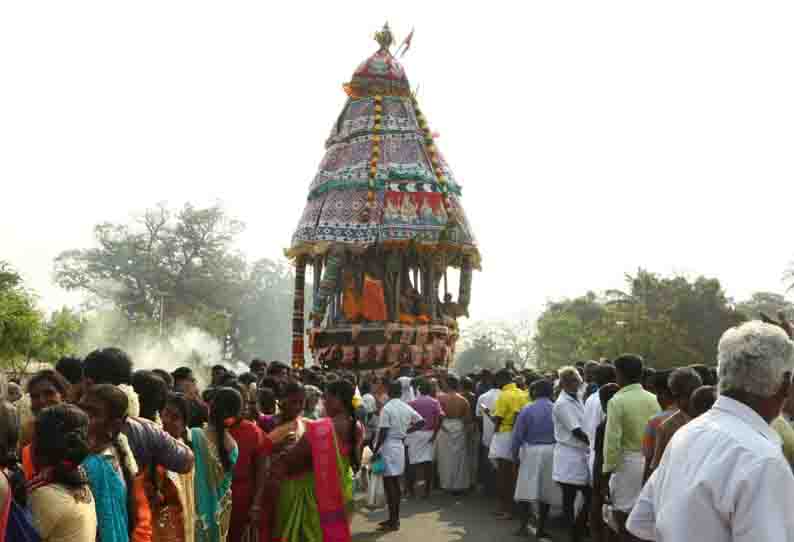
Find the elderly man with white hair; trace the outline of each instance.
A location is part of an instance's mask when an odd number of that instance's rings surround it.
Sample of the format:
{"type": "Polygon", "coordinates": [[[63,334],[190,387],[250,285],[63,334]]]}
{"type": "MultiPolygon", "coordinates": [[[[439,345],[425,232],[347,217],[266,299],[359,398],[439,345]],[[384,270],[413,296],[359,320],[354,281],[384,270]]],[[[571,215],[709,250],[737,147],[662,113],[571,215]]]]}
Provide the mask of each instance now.
{"type": "Polygon", "coordinates": [[[660,464],[645,486],[627,523],[627,529],[640,539],[661,542],[688,540],[701,542],[746,541],[794,542],[794,476],[782,453],[780,439],[768,424],[779,415],[788,392],[794,347],[786,334],[775,326],[755,321],[727,330],[720,341],[718,350],[719,396],[712,409],[677,431],[665,450],[660,464]]]}
{"type": "Polygon", "coordinates": [[[588,456],[589,440],[583,429],[584,419],[584,407],[578,397],[578,391],[582,381],[581,377],[575,367],[564,367],[559,372],[560,394],[552,409],[552,417],[554,424],[555,447],[553,457],[553,480],[559,484],[562,490],[563,514],[570,530],[570,538],[572,542],[578,542],[582,537],[589,507],[590,499],[588,456]],[[575,499],[580,491],[584,497],[584,505],[577,516],[575,512],[575,499]]]}

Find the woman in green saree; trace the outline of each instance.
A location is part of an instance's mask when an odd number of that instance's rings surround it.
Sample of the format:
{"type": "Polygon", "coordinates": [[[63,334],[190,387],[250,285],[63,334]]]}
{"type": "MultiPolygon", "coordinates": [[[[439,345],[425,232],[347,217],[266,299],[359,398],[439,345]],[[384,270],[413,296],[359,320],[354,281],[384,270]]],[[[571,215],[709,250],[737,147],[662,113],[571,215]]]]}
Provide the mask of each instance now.
{"type": "Polygon", "coordinates": [[[243,402],[240,393],[231,388],[221,388],[214,393],[210,406],[209,423],[205,429],[193,428],[188,434],[195,459],[195,472],[194,483],[196,514],[196,523],[195,538],[196,542],[225,542],[228,532],[232,506],[231,489],[233,471],[238,455],[237,445],[226,428],[235,424],[241,414],[243,402]]]}
{"type": "Polygon", "coordinates": [[[354,387],[348,381],[335,381],[328,386],[325,396],[325,406],[327,417],[316,421],[306,421],[306,433],[291,450],[280,459],[280,470],[287,477],[281,484],[273,538],[274,542],[349,542],[353,499],[353,474],[360,466],[363,427],[356,422],[354,404],[354,387]]]}

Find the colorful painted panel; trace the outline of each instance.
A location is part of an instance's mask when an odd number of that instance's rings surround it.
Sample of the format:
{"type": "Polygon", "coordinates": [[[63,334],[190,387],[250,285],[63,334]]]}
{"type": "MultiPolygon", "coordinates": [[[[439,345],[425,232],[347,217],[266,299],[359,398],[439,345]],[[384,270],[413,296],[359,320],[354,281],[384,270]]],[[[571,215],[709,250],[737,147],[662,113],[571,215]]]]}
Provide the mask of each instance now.
{"type": "Polygon", "coordinates": [[[369,159],[371,154],[372,142],[372,136],[361,136],[334,145],[328,149],[320,165],[319,170],[312,183],[310,190],[314,191],[319,187],[327,183],[336,181],[349,183],[366,182],[368,178],[369,159]]]}
{"type": "Polygon", "coordinates": [[[437,149],[437,155],[439,159],[439,164],[444,174],[447,178],[447,181],[450,186],[460,187],[449,165],[441,151],[437,149]]]}
{"type": "Polygon", "coordinates": [[[409,113],[406,98],[395,97],[384,99],[383,104],[383,129],[386,131],[402,131],[415,133],[418,129],[417,123],[415,117],[409,113]]]}
{"type": "Polygon", "coordinates": [[[457,244],[476,245],[476,240],[464,210],[460,203],[460,199],[453,195],[450,195],[448,200],[449,202],[449,213],[455,217],[456,227],[448,229],[448,234],[447,241],[457,244]]]}
{"type": "Polygon", "coordinates": [[[292,239],[292,246],[296,246],[302,242],[307,241],[314,241],[315,232],[325,200],[325,195],[308,201],[292,239]]]}
{"type": "Polygon", "coordinates": [[[354,73],[354,79],[357,77],[380,78],[395,80],[405,80],[406,76],[403,68],[399,62],[387,51],[380,50],[374,54],[368,59],[361,63],[354,73]]]}
{"type": "Polygon", "coordinates": [[[366,244],[374,244],[377,239],[379,226],[382,215],[382,198],[375,201],[375,208],[369,214],[368,220],[364,221],[364,213],[367,201],[367,191],[363,190],[330,191],[325,199],[316,230],[314,240],[345,243],[366,244]]]}
{"type": "Polygon", "coordinates": [[[370,98],[356,100],[351,100],[344,111],[342,117],[334,128],[329,143],[334,143],[348,138],[354,134],[367,130],[371,130],[373,124],[374,106],[374,101],[370,98]]]}
{"type": "Polygon", "coordinates": [[[384,136],[382,144],[383,152],[383,165],[389,180],[408,180],[437,183],[437,181],[429,165],[420,140],[420,136],[413,134],[391,134],[384,136]]]}
{"type": "MultiPolygon", "coordinates": [[[[330,136],[326,143],[326,148],[355,136],[373,132],[375,124],[374,100],[370,97],[349,101],[344,111],[333,128],[330,136]]],[[[395,132],[418,133],[418,127],[415,116],[409,105],[408,99],[397,97],[385,97],[382,102],[383,106],[381,118],[381,129],[386,132],[395,132]]]]}
{"type": "Polygon", "coordinates": [[[381,228],[381,241],[404,241],[413,239],[421,243],[434,243],[438,241],[440,233],[447,221],[447,216],[443,206],[441,194],[430,192],[396,192],[391,191],[384,193],[383,224],[381,228]]]}

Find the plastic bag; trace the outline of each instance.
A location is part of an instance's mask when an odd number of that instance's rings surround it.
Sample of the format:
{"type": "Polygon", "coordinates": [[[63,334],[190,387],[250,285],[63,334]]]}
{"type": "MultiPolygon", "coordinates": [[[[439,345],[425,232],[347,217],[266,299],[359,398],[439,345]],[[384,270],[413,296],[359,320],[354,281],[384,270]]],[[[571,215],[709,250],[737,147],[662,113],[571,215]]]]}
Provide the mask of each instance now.
{"type": "Polygon", "coordinates": [[[386,504],[385,494],[383,480],[383,475],[371,473],[368,486],[368,498],[367,505],[371,508],[383,508],[386,504]]]}

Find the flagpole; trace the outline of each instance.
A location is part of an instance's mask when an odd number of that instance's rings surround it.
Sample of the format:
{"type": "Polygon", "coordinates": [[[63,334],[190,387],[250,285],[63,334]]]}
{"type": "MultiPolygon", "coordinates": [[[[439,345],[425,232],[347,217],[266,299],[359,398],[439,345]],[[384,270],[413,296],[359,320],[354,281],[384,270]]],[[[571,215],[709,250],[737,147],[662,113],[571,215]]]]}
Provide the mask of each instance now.
{"type": "Polygon", "coordinates": [[[410,33],[409,33],[400,45],[393,56],[396,58],[401,51],[403,52],[400,56],[401,59],[410,47],[412,38],[414,33],[414,29],[413,27],[410,33]]]}

